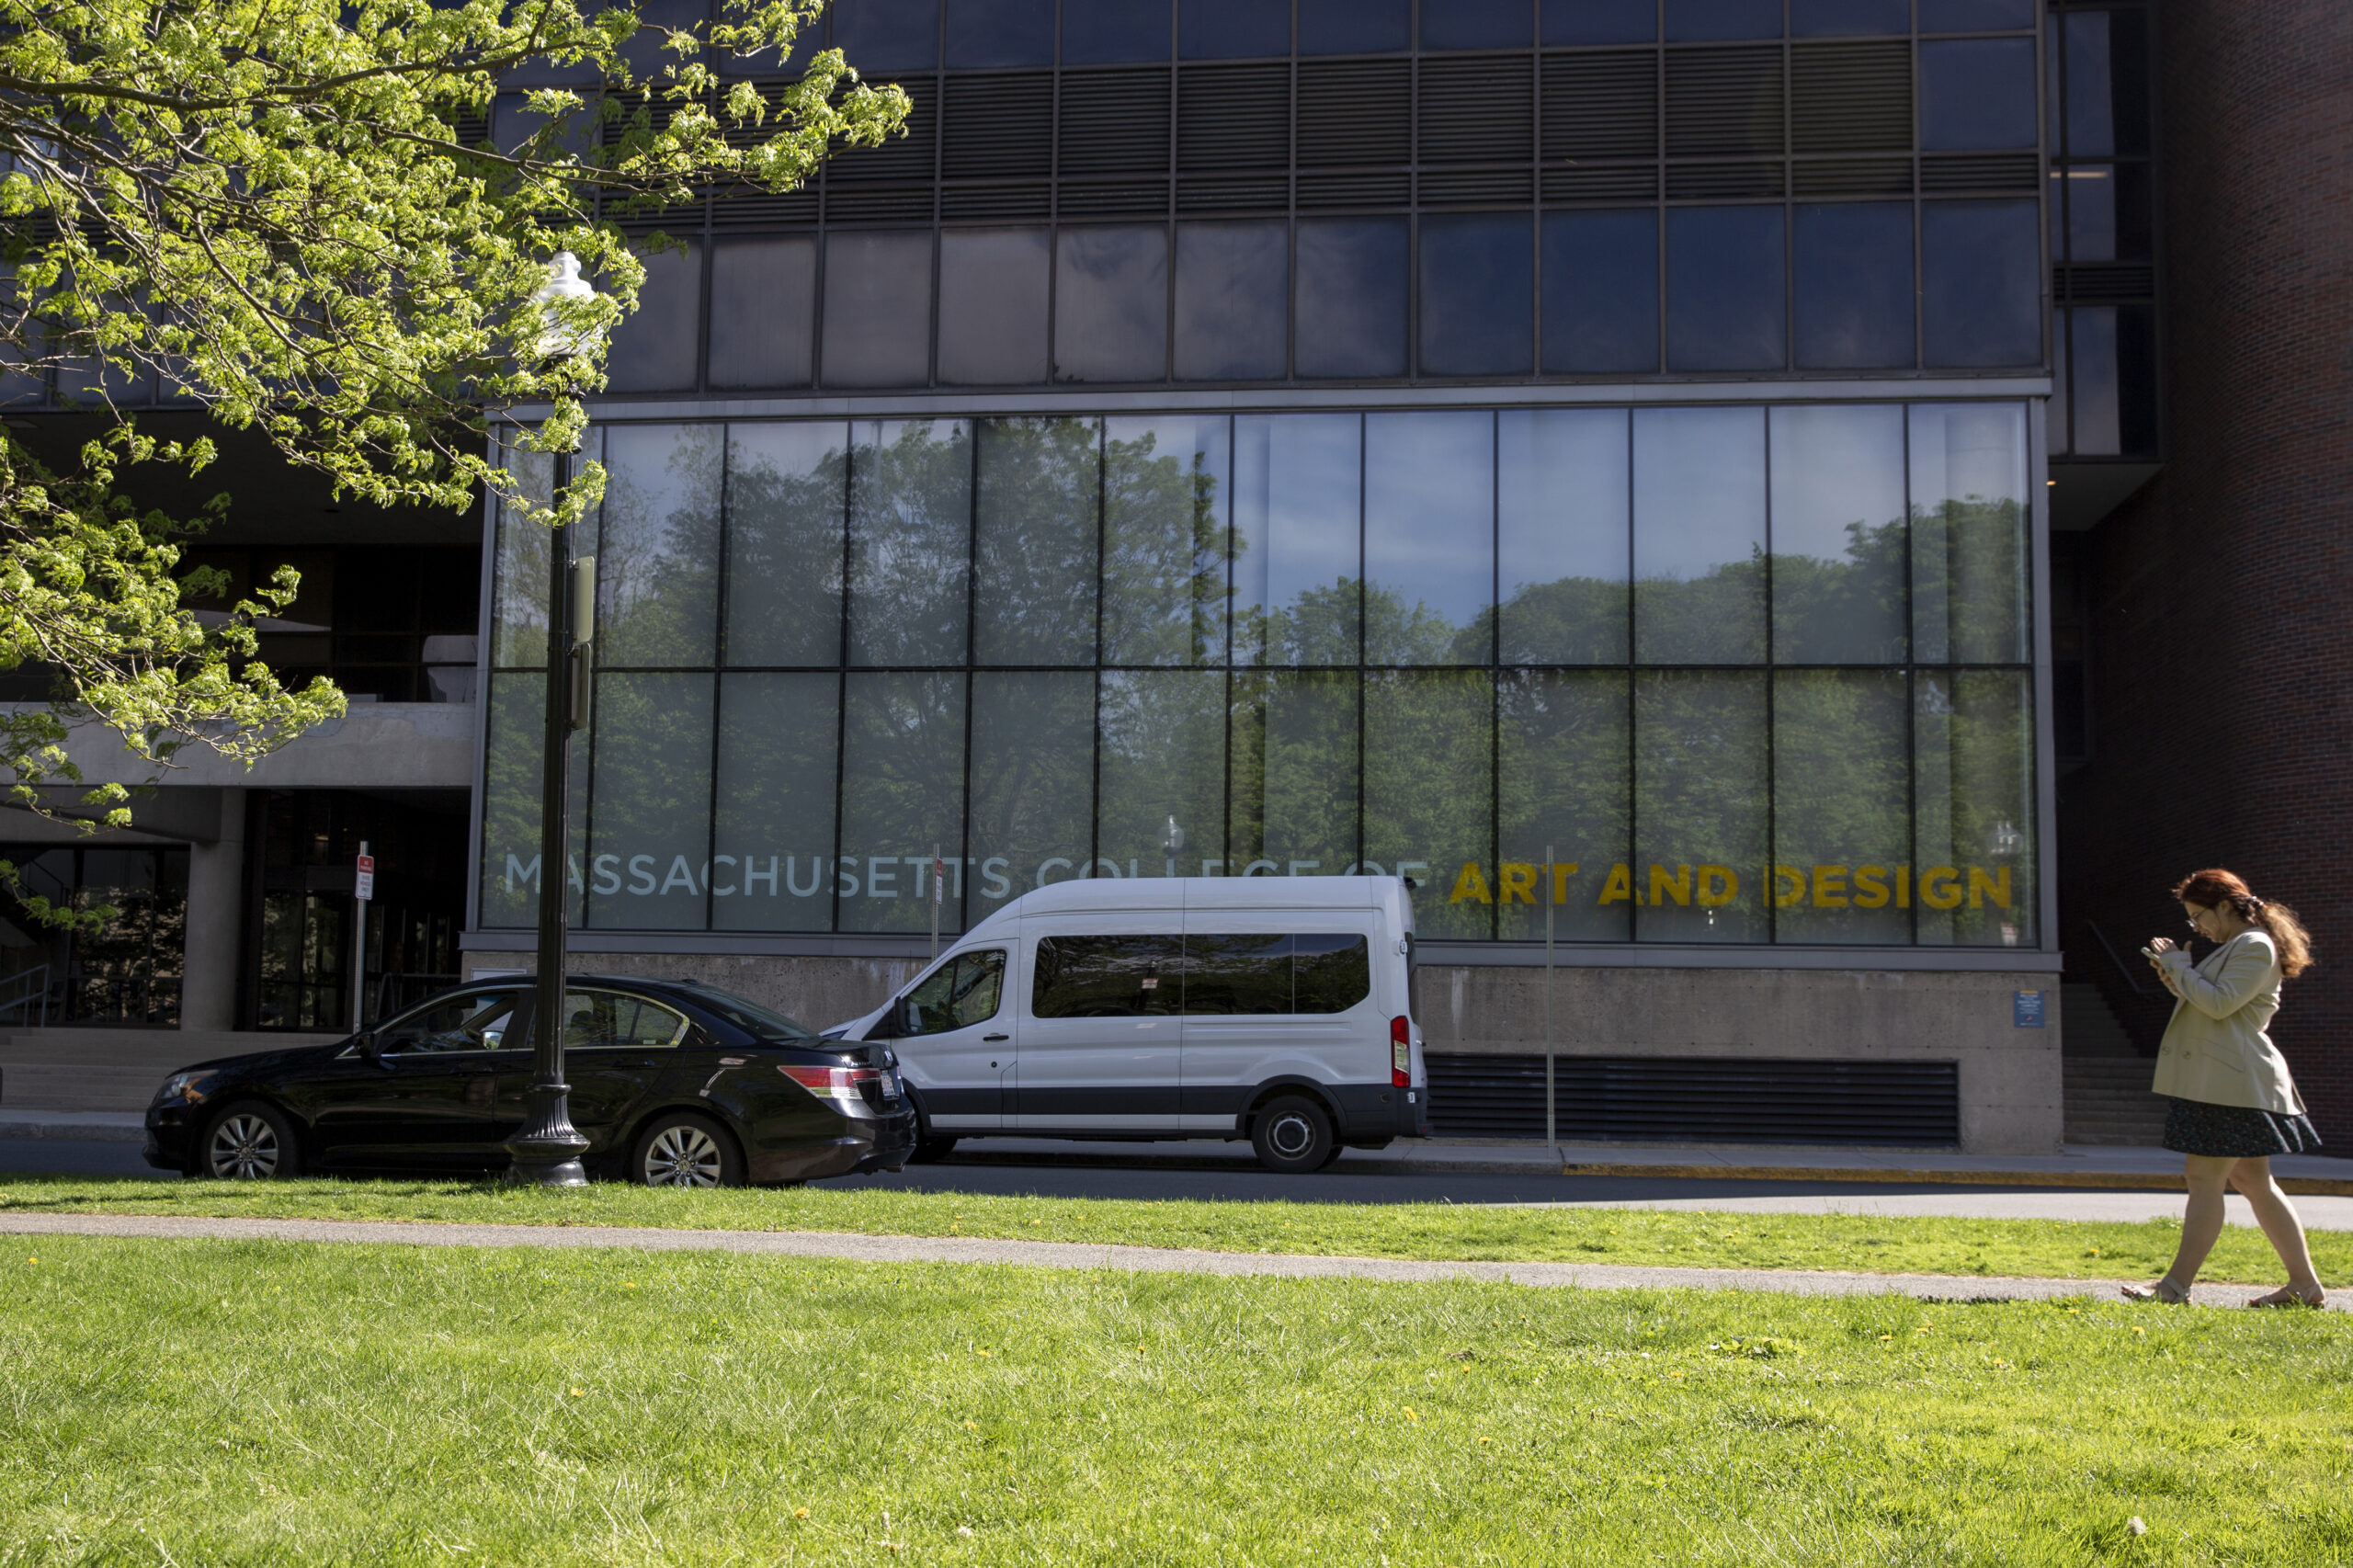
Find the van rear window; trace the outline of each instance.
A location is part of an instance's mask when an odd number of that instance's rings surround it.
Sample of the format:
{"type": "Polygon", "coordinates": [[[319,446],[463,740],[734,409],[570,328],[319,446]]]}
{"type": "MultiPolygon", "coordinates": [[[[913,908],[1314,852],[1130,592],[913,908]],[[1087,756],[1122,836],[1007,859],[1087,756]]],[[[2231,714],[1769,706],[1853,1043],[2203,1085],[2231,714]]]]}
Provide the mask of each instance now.
{"type": "Polygon", "coordinates": [[[1176,936],[1049,937],[1039,942],[1031,1009],[1036,1017],[1123,1017],[1181,1013],[1199,1016],[1342,1013],[1370,996],[1370,982],[1368,939],[1361,935],[1329,933],[1253,933],[1176,936]]]}

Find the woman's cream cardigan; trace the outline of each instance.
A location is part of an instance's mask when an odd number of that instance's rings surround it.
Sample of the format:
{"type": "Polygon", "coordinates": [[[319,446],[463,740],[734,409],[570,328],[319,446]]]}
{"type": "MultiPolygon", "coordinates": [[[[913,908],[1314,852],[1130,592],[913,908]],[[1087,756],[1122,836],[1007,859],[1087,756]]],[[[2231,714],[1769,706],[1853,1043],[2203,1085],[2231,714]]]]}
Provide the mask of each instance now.
{"type": "Polygon", "coordinates": [[[2284,1060],[2264,1030],[2279,1006],[2282,971],[2276,948],[2268,933],[2256,927],[2233,937],[2195,966],[2178,948],[2160,957],[2164,980],[2178,999],[2160,1049],[2152,1089],[2160,1096],[2301,1116],[2305,1110],[2284,1060]]]}

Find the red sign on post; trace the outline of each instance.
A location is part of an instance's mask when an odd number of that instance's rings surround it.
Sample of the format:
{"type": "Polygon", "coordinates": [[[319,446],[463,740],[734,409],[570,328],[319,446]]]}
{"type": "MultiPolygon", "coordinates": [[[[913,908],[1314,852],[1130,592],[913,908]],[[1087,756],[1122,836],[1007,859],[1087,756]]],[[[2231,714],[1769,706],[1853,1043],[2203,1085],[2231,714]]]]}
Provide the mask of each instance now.
{"type": "Polygon", "coordinates": [[[355,893],[358,900],[371,901],[375,864],[374,857],[363,854],[357,857],[355,893]]]}

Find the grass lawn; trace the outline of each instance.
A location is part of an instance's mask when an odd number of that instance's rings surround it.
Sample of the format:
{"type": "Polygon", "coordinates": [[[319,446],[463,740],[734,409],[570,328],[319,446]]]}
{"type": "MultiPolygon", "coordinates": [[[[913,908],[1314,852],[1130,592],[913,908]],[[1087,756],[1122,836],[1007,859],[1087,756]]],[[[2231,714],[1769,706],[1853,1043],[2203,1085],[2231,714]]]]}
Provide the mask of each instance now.
{"type": "Polygon", "coordinates": [[[1384,1564],[2013,1562],[2328,1563],[2353,1558],[2353,1330],[2335,1315],[2198,1312],[2084,1302],[1936,1305],[1904,1300],[1541,1290],[1479,1284],[1397,1285],[689,1256],[12,1237],[0,1260],[0,1563],[151,1562],[1384,1564]]]}
{"type": "MultiPolygon", "coordinates": [[[[876,1234],[983,1236],[1221,1250],[1434,1259],[1595,1262],[2067,1278],[2155,1278],[2172,1258],[2178,1222],[2122,1223],[1375,1204],[1094,1199],[830,1188],[664,1192],[614,1183],[556,1195],[492,1183],[438,1181],[316,1181],[241,1184],[0,1176],[0,1212],[160,1213],[847,1232],[876,1234]]],[[[2263,1237],[2251,1227],[2228,1227],[2201,1279],[2277,1284],[2285,1278],[2263,1237]]],[[[2311,1244],[2323,1280],[2341,1287],[2353,1282],[2353,1232],[2313,1232],[2311,1244]]]]}

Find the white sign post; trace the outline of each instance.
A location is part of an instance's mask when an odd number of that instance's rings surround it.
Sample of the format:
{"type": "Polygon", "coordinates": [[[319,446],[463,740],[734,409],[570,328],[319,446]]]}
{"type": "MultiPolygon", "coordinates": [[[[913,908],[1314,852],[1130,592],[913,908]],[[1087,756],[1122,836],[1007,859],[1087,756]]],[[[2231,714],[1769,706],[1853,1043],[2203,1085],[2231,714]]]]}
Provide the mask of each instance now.
{"type": "Polygon", "coordinates": [[[364,1026],[364,995],[366,978],[366,935],[368,904],[372,900],[375,862],[367,841],[361,841],[356,863],[355,888],[355,944],[351,1021],[352,1031],[357,1034],[364,1026]]]}

